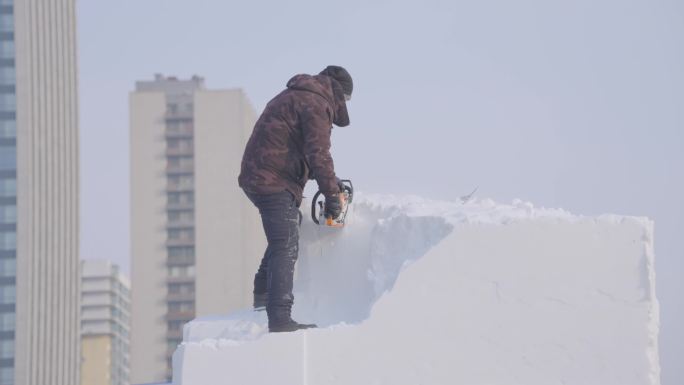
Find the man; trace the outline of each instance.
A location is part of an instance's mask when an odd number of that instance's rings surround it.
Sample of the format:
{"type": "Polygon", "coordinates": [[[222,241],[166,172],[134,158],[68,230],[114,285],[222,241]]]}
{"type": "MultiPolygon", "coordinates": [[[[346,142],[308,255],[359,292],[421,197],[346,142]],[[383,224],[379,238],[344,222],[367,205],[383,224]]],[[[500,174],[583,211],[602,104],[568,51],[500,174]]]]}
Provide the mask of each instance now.
{"type": "Polygon", "coordinates": [[[299,226],[302,218],[299,210],[304,186],[309,179],[316,179],[319,189],[325,196],[325,217],[338,218],[341,210],[339,179],[335,175],[333,161],[330,152],[330,140],[332,124],[343,127],[350,123],[345,101],[350,100],[353,87],[352,78],[344,68],[337,66],[328,66],[317,75],[296,75],[288,81],[287,88],[271,100],[256,123],[243,155],[239,184],[249,198],[259,210],[267,239],[268,245],[254,280],[254,305],[256,309],[266,306],[270,332],[287,332],[316,326],[296,323],[290,316],[294,298],[292,293],[294,268],[298,255],[299,226]]]}

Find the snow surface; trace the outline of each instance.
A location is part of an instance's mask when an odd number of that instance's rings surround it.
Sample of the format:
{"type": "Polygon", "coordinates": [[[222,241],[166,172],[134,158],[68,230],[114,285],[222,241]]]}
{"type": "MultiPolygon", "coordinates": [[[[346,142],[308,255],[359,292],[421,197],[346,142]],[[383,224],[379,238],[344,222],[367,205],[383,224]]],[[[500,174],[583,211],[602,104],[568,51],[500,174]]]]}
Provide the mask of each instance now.
{"type": "Polygon", "coordinates": [[[316,226],[306,219],[301,231],[300,254],[296,273],[294,318],[301,322],[316,322],[320,329],[282,334],[268,334],[265,313],[248,309],[228,315],[196,319],[184,328],[184,342],[174,354],[174,385],[224,384],[544,384],[659,384],[658,345],[658,304],[655,294],[652,242],[652,221],[642,218],[609,215],[593,218],[576,216],[560,209],[542,209],[518,200],[507,206],[486,199],[467,202],[436,202],[414,197],[371,196],[357,196],[350,210],[348,226],[341,230],[316,226]]]}

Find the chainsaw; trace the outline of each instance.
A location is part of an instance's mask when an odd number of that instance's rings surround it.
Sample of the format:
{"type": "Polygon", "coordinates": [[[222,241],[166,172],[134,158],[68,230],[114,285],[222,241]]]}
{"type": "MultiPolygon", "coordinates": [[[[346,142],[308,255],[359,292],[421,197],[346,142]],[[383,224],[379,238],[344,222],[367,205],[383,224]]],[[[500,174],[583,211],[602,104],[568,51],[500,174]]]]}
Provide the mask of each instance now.
{"type": "Polygon", "coordinates": [[[340,180],[341,186],[340,196],[341,208],[340,214],[337,218],[325,217],[325,204],[324,200],[318,200],[322,195],[321,190],[317,191],[312,200],[311,209],[311,215],[314,222],[318,225],[323,225],[333,227],[342,227],[345,225],[345,221],[348,209],[353,199],[353,185],[351,180],[340,180]]]}

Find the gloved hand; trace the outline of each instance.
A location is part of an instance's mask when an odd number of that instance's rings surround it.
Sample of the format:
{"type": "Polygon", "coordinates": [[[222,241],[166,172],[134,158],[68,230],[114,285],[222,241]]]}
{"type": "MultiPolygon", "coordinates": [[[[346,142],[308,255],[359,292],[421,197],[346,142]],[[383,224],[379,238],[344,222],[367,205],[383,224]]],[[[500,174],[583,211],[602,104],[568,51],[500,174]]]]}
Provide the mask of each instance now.
{"type": "Polygon", "coordinates": [[[336,195],[327,196],[325,200],[325,212],[324,214],[326,218],[330,218],[337,219],[341,213],[342,208],[342,204],[340,200],[340,194],[334,194],[336,195]]]}

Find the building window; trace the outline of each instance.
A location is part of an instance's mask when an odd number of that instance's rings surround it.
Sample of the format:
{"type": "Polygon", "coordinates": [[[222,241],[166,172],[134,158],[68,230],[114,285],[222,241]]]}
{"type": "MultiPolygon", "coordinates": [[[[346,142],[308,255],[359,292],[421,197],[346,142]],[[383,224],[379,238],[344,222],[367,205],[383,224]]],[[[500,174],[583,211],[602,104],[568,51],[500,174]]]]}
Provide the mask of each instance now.
{"type": "Polygon", "coordinates": [[[16,98],[14,93],[13,92],[11,93],[0,93],[0,111],[11,111],[16,110],[16,98]]]}
{"type": "Polygon", "coordinates": [[[0,32],[13,32],[14,30],[14,15],[12,14],[8,14],[2,13],[4,14],[0,14],[0,32]]]}
{"type": "Polygon", "coordinates": [[[0,332],[4,332],[13,331],[15,330],[15,313],[13,312],[8,312],[4,313],[0,313],[0,332]]]}
{"type": "Polygon", "coordinates": [[[194,256],[194,247],[190,246],[176,246],[172,247],[168,247],[168,256],[171,257],[190,257],[194,256]]]}
{"type": "Polygon", "coordinates": [[[167,194],[167,199],[168,203],[173,204],[177,204],[181,203],[180,198],[180,193],[174,192],[167,194]]]}
{"type": "Polygon", "coordinates": [[[194,284],[190,283],[171,283],[173,284],[169,284],[169,286],[168,290],[170,294],[194,294],[195,289],[194,288],[194,284]]]}
{"type": "Polygon", "coordinates": [[[190,301],[187,301],[183,302],[174,302],[168,303],[168,310],[170,313],[185,312],[193,312],[194,310],[194,302],[190,301]]]}
{"type": "Polygon", "coordinates": [[[0,223],[16,223],[17,217],[17,209],[15,205],[7,205],[9,206],[0,205],[0,223]]]}
{"type": "Polygon", "coordinates": [[[9,59],[14,58],[15,47],[14,42],[15,41],[9,40],[1,40],[0,43],[0,57],[2,58],[9,59]]]}
{"type": "Polygon", "coordinates": [[[194,192],[168,192],[167,195],[167,199],[169,204],[192,204],[194,200],[194,192]]]}
{"type": "Polygon", "coordinates": [[[193,229],[169,229],[168,232],[168,238],[174,240],[193,240],[194,236],[194,232],[193,229]]]}
{"type": "Polygon", "coordinates": [[[16,179],[12,179],[8,178],[9,179],[0,179],[0,197],[15,197],[16,195],[16,179]]]}
{"type": "Polygon", "coordinates": [[[167,158],[168,162],[169,167],[175,167],[192,168],[193,164],[193,157],[191,156],[171,156],[167,158]]]}
{"type": "Polygon", "coordinates": [[[178,148],[180,145],[180,140],[178,139],[168,139],[167,142],[167,147],[170,148],[178,148]]]}
{"type": "Polygon", "coordinates": [[[0,250],[16,250],[16,232],[14,231],[10,231],[6,232],[0,232],[0,250]]]}
{"type": "Polygon", "coordinates": [[[169,157],[168,160],[168,166],[175,167],[179,167],[180,165],[180,157],[169,157]]]}
{"type": "Polygon", "coordinates": [[[16,147],[12,146],[0,146],[0,169],[4,170],[11,169],[16,169],[16,147]]]}
{"type": "MultiPolygon", "coordinates": [[[[7,59],[14,59],[14,41],[10,40],[2,40],[0,44],[0,58],[7,59]]],[[[11,75],[12,79],[16,79],[14,72],[14,67],[0,67],[1,68],[10,68],[12,72],[8,72],[7,75],[11,75]]],[[[10,83],[5,83],[4,80],[2,84],[14,84],[14,80],[10,83]]]]}
{"type": "Polygon", "coordinates": [[[192,175],[171,175],[173,176],[169,176],[168,181],[170,185],[177,187],[192,187],[194,182],[194,179],[192,175]]]}
{"type": "MultiPolygon", "coordinates": [[[[167,133],[172,134],[184,134],[184,136],[192,135],[193,129],[193,124],[192,120],[186,119],[182,120],[168,120],[167,122],[166,129],[167,133]]],[[[192,109],[188,112],[192,113],[192,109]]]]}
{"type": "Polygon", "coordinates": [[[188,221],[192,221],[194,218],[194,212],[191,210],[187,210],[183,211],[179,211],[178,213],[179,217],[179,220],[188,221]]]}
{"type": "Polygon", "coordinates": [[[174,149],[190,150],[193,149],[194,142],[192,138],[183,139],[175,138],[171,138],[167,140],[167,148],[174,149]]]}
{"type": "Polygon", "coordinates": [[[16,276],[16,259],[12,258],[2,258],[4,259],[0,259],[0,277],[12,277],[16,276]]]}
{"type": "Polygon", "coordinates": [[[0,340],[0,359],[9,359],[14,358],[14,341],[12,340],[0,340]]]}
{"type": "Polygon", "coordinates": [[[168,276],[171,277],[194,277],[195,273],[195,269],[194,266],[172,266],[168,267],[168,276]]]}
{"type": "Polygon", "coordinates": [[[180,288],[181,284],[171,284],[170,286],[169,284],[168,292],[171,294],[176,294],[180,293],[180,288]]]}
{"type": "Polygon", "coordinates": [[[181,331],[184,324],[184,322],[182,321],[169,321],[168,324],[168,330],[171,331],[181,331]]]}
{"type": "Polygon", "coordinates": [[[14,285],[4,285],[0,286],[0,303],[10,304],[15,303],[16,299],[16,290],[14,285]]]}
{"type": "Polygon", "coordinates": [[[15,85],[16,83],[16,75],[14,66],[0,66],[0,85],[15,85]]]}
{"type": "Polygon", "coordinates": [[[11,367],[0,367],[0,385],[13,385],[14,383],[14,377],[13,368],[11,367]]]}
{"type": "Polygon", "coordinates": [[[16,121],[13,119],[9,120],[0,120],[0,138],[15,138],[16,136],[16,121]]]}

